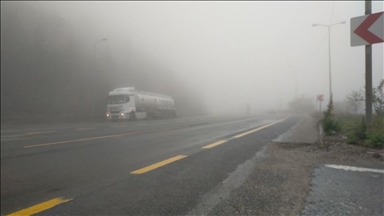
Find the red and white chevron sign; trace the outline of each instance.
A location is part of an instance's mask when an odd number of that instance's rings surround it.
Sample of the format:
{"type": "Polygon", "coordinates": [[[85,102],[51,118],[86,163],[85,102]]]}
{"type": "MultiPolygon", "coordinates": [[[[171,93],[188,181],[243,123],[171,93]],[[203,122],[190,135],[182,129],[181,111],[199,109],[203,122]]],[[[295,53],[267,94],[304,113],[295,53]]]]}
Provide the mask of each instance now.
{"type": "Polygon", "coordinates": [[[323,101],[324,99],[324,95],[317,95],[317,101],[323,101]]]}
{"type": "Polygon", "coordinates": [[[384,43],[384,12],[380,12],[372,14],[363,16],[351,18],[350,22],[351,28],[351,47],[358,46],[367,45],[379,43],[384,43]]]}

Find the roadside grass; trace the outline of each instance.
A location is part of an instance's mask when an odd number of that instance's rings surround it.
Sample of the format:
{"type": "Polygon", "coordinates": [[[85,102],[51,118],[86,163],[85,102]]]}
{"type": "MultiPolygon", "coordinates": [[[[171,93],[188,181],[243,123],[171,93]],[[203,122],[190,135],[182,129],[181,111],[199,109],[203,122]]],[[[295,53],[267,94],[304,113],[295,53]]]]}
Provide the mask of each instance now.
{"type": "MultiPolygon", "coordinates": [[[[364,115],[358,114],[342,113],[338,113],[334,118],[338,120],[336,121],[340,124],[341,128],[338,132],[340,134],[347,137],[347,143],[350,144],[356,145],[373,148],[384,148],[384,116],[374,115],[372,123],[368,125],[365,122],[364,115]]],[[[332,134],[326,134],[328,136],[332,134]]]]}
{"type": "Polygon", "coordinates": [[[353,130],[356,124],[357,124],[363,120],[361,119],[365,116],[360,114],[341,113],[337,116],[337,117],[340,121],[342,125],[341,129],[341,133],[347,133],[353,130]]]}

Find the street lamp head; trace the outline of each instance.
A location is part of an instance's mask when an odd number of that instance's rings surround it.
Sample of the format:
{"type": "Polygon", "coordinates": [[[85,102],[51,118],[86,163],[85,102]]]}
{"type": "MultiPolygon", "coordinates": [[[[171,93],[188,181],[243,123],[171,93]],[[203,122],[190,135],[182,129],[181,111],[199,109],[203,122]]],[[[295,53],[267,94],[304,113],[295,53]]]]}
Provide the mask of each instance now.
{"type": "Polygon", "coordinates": [[[312,24],[313,28],[314,27],[318,26],[318,24],[312,24]]]}
{"type": "Polygon", "coordinates": [[[329,26],[339,25],[340,24],[345,24],[346,22],[347,21],[343,21],[341,22],[335,23],[329,26]]]}

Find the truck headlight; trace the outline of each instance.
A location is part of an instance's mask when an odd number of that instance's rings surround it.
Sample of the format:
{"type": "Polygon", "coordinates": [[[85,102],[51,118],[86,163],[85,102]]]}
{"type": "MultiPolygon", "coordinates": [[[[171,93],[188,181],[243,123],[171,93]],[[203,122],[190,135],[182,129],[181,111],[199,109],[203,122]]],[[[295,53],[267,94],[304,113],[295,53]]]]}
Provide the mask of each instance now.
{"type": "Polygon", "coordinates": [[[121,113],[121,116],[124,116],[124,113],[121,113]]]}
{"type": "Polygon", "coordinates": [[[106,113],[106,117],[109,117],[111,115],[108,113],[106,113]]]}

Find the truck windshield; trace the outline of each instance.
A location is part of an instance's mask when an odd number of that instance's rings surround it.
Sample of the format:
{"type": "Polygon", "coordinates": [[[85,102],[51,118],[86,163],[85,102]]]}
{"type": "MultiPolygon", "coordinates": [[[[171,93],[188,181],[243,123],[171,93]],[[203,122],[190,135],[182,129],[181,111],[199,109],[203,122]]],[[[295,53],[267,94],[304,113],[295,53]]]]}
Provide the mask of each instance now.
{"type": "Polygon", "coordinates": [[[108,96],[107,99],[107,103],[110,104],[119,104],[127,102],[129,102],[129,96],[123,95],[111,95],[113,96],[108,96]]]}

